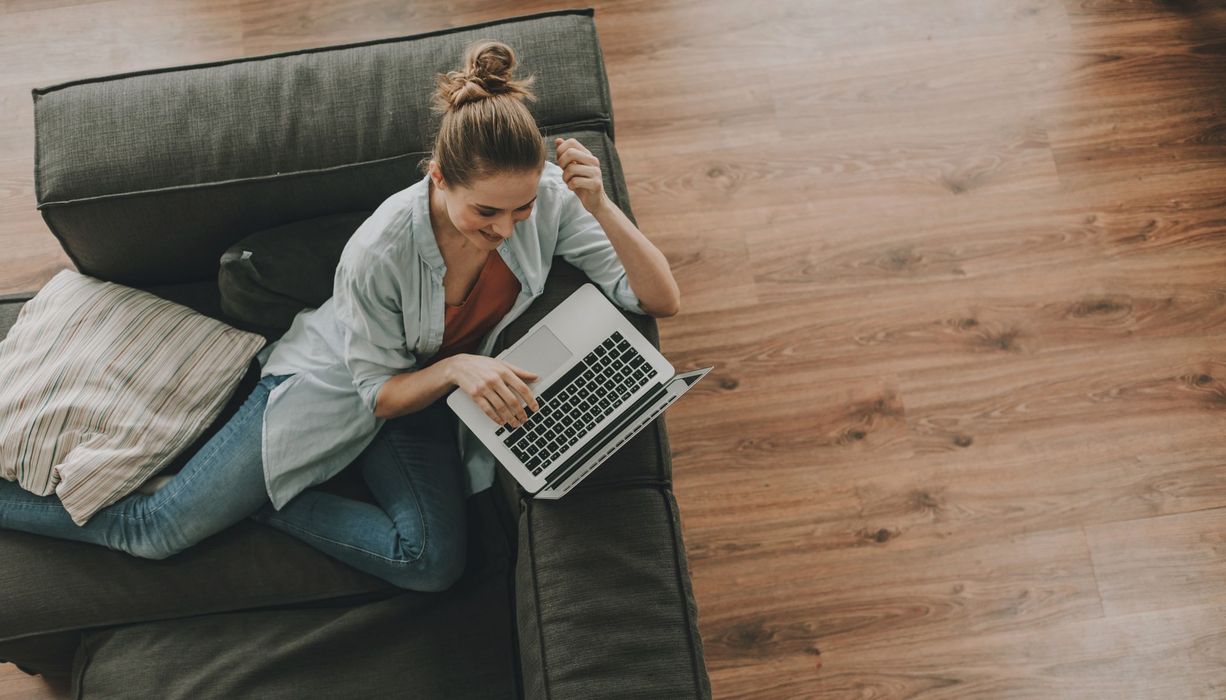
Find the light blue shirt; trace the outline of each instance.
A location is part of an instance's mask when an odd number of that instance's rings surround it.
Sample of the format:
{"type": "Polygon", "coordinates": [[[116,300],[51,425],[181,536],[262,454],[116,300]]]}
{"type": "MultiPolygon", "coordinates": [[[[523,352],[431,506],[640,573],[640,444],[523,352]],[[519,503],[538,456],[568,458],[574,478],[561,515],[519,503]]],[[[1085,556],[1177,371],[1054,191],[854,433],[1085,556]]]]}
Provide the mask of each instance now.
{"type": "MultiPolygon", "coordinates": [[[[261,376],[293,374],[271,392],[264,416],[262,453],[267,491],[277,510],[305,489],[329,479],[350,464],[372,440],[385,421],[374,416],[375,399],[382,384],[396,374],[417,370],[440,350],[444,333],[445,301],[443,283],[446,268],[430,222],[428,177],[391,196],[357,229],[343,250],[334,279],[333,296],[317,309],[300,311],[284,336],[260,352],[261,376]]],[[[644,313],[627,280],[626,273],[603,229],[565,184],[559,166],[545,162],[532,215],[515,225],[513,235],[497,249],[522,288],[511,309],[481,341],[477,354],[489,356],[498,335],[542,294],[554,255],[580,268],[617,306],[637,314],[644,313]]],[[[468,494],[480,491],[493,484],[495,459],[461,421],[458,444],[468,479],[468,494]]]]}

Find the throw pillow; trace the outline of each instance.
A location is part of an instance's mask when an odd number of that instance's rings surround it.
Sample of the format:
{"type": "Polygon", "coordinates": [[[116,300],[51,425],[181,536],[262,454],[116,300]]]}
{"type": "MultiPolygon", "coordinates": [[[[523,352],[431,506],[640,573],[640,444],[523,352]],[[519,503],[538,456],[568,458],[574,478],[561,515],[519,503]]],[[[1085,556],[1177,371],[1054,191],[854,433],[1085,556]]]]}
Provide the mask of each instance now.
{"type": "Polygon", "coordinates": [[[228,249],[221,258],[218,282],[223,312],[238,321],[260,327],[286,331],[291,325],[294,317],[305,308],[317,308],[332,296],[335,271],[344,247],[352,235],[368,216],[370,212],[353,212],[300,221],[251,234],[228,249]]]}
{"type": "Polygon", "coordinates": [[[84,524],[97,510],[121,499],[169,463],[216,419],[266,340],[146,292],[65,270],[55,275],[21,310],[15,324],[0,344],[0,476],[40,496],[56,493],[76,524],[84,524]]]}

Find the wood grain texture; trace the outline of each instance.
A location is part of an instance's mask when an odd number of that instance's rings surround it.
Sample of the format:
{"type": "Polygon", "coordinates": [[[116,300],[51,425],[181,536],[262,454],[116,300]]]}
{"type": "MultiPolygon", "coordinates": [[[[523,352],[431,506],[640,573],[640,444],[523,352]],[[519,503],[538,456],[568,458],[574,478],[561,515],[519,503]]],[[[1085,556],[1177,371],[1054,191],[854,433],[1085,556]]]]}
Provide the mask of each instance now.
{"type": "MultiPolygon", "coordinates": [[[[683,312],[661,323],[662,348],[679,369],[715,364],[716,370],[668,413],[675,479],[714,694],[721,698],[1218,698],[1226,696],[1226,551],[1221,536],[1226,510],[1226,127],[1226,6],[1212,0],[880,0],[876,2],[629,0],[595,3],[627,184],[642,228],[669,258],[683,292],[683,312]]],[[[33,210],[30,88],[69,78],[407,34],[568,6],[560,2],[345,0],[236,0],[214,3],[125,0],[0,0],[0,249],[0,293],[36,289],[68,262],[33,210]]],[[[0,697],[56,696],[10,668],[0,671],[0,697]]]]}

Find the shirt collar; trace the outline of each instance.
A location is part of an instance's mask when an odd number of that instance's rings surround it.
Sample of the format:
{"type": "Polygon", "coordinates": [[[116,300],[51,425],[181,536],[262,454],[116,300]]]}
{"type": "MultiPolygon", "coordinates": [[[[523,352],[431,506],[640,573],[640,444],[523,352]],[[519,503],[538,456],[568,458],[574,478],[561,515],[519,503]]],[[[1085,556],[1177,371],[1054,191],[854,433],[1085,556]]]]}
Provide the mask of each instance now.
{"type": "Polygon", "coordinates": [[[441,274],[444,270],[445,264],[436,240],[430,218],[429,183],[429,173],[418,183],[419,187],[413,209],[413,222],[412,231],[414,247],[425,262],[433,269],[441,274]]]}

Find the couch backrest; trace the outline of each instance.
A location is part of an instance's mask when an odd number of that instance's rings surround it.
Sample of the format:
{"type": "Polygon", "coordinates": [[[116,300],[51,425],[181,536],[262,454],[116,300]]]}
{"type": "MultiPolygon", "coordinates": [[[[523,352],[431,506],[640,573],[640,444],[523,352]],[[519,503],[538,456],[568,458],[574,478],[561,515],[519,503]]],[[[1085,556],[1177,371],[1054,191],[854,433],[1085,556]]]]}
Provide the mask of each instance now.
{"type": "Polygon", "coordinates": [[[423,177],[418,165],[430,150],[438,119],[428,108],[436,74],[458,68],[464,48],[474,40],[493,38],[511,44],[521,62],[519,75],[535,74],[537,101],[527,103],[545,134],[590,129],[612,135],[612,111],[605,72],[591,10],[569,10],[395,39],[76,81],[35,90],[36,191],[40,212],[81,273],[134,286],[216,279],[220,255],[231,244],[254,231],[302,219],[350,211],[373,210],[384,198],[423,177]]]}

